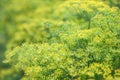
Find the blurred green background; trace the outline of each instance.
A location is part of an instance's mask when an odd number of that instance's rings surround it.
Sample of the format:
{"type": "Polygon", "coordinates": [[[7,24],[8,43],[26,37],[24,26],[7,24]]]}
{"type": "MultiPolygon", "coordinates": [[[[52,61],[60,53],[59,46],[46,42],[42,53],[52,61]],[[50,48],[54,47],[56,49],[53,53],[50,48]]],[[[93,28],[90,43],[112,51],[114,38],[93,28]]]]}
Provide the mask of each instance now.
{"type": "MultiPolygon", "coordinates": [[[[76,5],[70,6],[73,5],[66,2],[71,2],[74,0],[0,0],[0,80],[20,80],[22,77],[24,73],[20,72],[18,72],[12,68],[10,64],[8,63],[3,63],[3,60],[5,60],[5,55],[6,55],[15,48],[15,47],[20,46],[24,43],[30,43],[28,44],[37,43],[51,43],[49,44],[56,43],[61,43],[61,39],[60,41],[58,34],[63,32],[66,33],[70,33],[71,29],[74,31],[81,29],[81,30],[90,28],[96,26],[98,26],[99,24],[93,20],[94,21],[90,26],[91,17],[94,17],[98,11],[101,13],[103,12],[96,9],[102,6],[101,10],[103,10],[105,15],[107,15],[107,12],[108,11],[110,10],[114,12],[114,8],[117,9],[117,12],[119,13],[113,13],[113,14],[117,15],[119,14],[120,8],[120,0],[85,0],[86,2],[84,3],[83,0],[75,0],[75,3],[79,2],[84,4],[86,4],[80,7],[76,5]],[[92,6],[93,11],[91,11],[89,7],[86,7],[87,4],[92,6]],[[82,11],[84,8],[84,12],[80,12],[75,9],[79,8],[82,11]],[[113,8],[113,9],[108,9],[111,8],[113,8]],[[109,8],[108,7],[106,6],[109,6],[109,8]]],[[[116,31],[120,26],[116,25],[114,25],[114,26],[118,27],[112,30],[114,31],[118,32],[118,36],[120,36],[120,30],[116,31]]],[[[112,21],[116,21],[120,16],[114,18],[117,19],[112,21]]],[[[101,22],[103,17],[97,20],[99,21],[101,19],[100,23],[101,22]]],[[[112,14],[109,11],[108,14],[112,14]]],[[[69,45],[70,44],[72,42],[68,42],[69,45]]],[[[105,24],[104,22],[100,24],[105,24]]],[[[33,79],[31,80],[35,80],[37,79],[33,79]]],[[[111,17],[110,21],[112,19],[111,17]]],[[[101,25],[101,26],[105,26],[103,25],[101,25]]],[[[119,58],[118,62],[120,60],[119,58]]]]}

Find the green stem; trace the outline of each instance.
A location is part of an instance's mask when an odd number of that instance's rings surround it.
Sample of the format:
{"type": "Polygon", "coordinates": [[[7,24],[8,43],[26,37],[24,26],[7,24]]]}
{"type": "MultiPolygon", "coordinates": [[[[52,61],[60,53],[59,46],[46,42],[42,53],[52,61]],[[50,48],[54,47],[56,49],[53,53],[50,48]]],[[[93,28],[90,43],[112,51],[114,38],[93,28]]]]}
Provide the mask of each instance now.
{"type": "Polygon", "coordinates": [[[90,29],[90,25],[91,21],[90,19],[88,22],[88,29],[90,29]]]}

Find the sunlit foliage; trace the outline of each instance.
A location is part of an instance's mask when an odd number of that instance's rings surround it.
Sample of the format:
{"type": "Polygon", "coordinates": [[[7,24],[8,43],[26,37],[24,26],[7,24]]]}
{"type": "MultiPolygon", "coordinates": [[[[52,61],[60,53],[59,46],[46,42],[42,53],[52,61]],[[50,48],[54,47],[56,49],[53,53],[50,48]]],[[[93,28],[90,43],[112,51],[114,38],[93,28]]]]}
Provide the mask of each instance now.
{"type": "Polygon", "coordinates": [[[1,8],[0,15],[0,46],[1,50],[0,53],[0,80],[90,80],[88,79],[97,80],[116,80],[120,79],[120,10],[119,1],[117,0],[59,0],[4,0],[0,0],[0,10],[1,8]]]}

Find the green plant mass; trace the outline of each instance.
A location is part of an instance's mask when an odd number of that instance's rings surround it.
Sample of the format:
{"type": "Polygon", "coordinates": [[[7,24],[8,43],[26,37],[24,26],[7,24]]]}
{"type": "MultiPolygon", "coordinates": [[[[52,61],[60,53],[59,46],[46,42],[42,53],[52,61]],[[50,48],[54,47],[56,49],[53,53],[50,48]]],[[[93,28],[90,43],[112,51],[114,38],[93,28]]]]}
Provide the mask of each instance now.
{"type": "Polygon", "coordinates": [[[0,80],[120,80],[120,0],[0,0],[0,80]]]}

